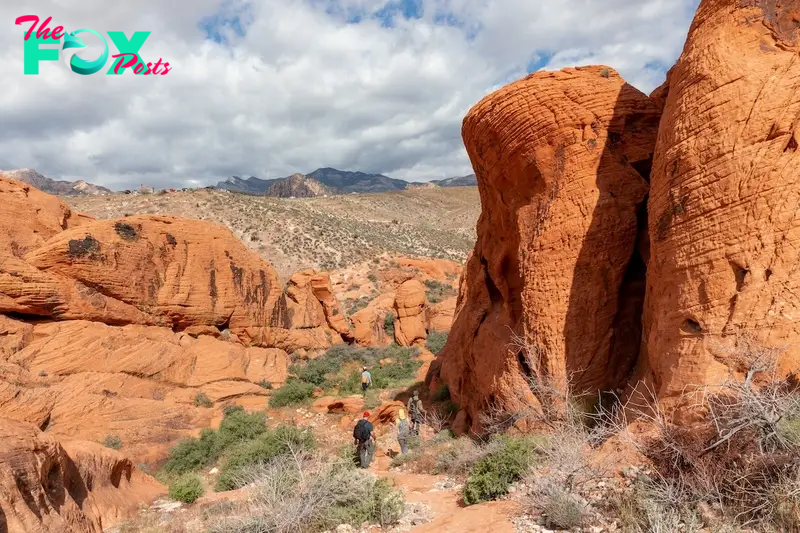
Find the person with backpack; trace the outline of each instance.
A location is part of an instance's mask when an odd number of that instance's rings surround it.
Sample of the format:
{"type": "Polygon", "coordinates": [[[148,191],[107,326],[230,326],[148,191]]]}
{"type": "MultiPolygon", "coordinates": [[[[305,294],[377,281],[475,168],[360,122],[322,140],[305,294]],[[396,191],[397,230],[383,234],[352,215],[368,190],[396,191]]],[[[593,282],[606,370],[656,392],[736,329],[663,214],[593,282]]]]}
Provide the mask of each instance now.
{"type": "Polygon", "coordinates": [[[401,408],[398,412],[397,429],[397,434],[398,442],[400,446],[402,455],[407,454],[407,440],[409,436],[410,429],[405,410],[401,408]]]}
{"type": "Polygon", "coordinates": [[[373,425],[368,420],[370,413],[365,411],[362,419],[358,421],[354,428],[353,435],[360,466],[362,468],[368,468],[372,460],[374,453],[374,440],[373,425]]]}
{"type": "Polygon", "coordinates": [[[425,412],[422,406],[418,391],[414,391],[413,397],[408,400],[407,407],[408,413],[411,419],[411,434],[414,436],[418,436],[421,423],[424,417],[425,412]]]}
{"type": "Polygon", "coordinates": [[[368,371],[366,366],[364,365],[361,378],[362,384],[362,395],[365,396],[368,388],[372,385],[372,377],[370,372],[368,371]]]}

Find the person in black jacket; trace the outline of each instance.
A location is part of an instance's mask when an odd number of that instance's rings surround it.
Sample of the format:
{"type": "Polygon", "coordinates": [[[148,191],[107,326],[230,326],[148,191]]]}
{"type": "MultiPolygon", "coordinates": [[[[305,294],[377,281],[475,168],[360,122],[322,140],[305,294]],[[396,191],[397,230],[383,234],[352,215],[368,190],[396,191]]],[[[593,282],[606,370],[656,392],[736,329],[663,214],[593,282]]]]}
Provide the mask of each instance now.
{"type": "Polygon", "coordinates": [[[353,435],[356,450],[361,468],[368,468],[372,461],[374,455],[375,443],[375,438],[373,430],[373,426],[368,420],[370,413],[365,411],[362,419],[358,421],[354,428],[353,435]]]}

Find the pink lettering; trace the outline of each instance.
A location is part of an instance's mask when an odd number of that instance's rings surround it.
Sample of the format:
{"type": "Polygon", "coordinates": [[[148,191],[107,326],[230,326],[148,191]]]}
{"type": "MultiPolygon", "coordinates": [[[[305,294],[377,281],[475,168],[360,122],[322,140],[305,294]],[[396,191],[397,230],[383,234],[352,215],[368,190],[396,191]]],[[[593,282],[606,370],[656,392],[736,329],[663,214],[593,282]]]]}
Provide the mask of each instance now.
{"type": "Polygon", "coordinates": [[[145,67],[143,64],[140,63],[136,65],[136,66],[134,69],[134,73],[138,75],[139,74],[143,71],[145,67]]]}
{"type": "Polygon", "coordinates": [[[155,74],[159,74],[158,68],[162,66],[161,62],[162,60],[160,57],[159,59],[153,67],[152,69],[152,73],[155,74]]]}
{"type": "Polygon", "coordinates": [[[114,69],[115,74],[119,74],[119,68],[128,68],[133,67],[137,63],[139,59],[137,54],[133,53],[125,53],[123,54],[116,54],[111,56],[113,59],[125,56],[132,56],[132,59],[128,60],[127,63],[121,60],[117,63],[114,69]]]}
{"type": "MultiPolygon", "coordinates": [[[[60,40],[63,35],[63,27],[59,26],[52,30],[46,26],[51,22],[52,17],[49,17],[43,21],[36,32],[37,38],[44,39],[52,38],[54,40],[60,40]]],[[[33,23],[25,35],[24,40],[28,40],[39,22],[39,17],[35,15],[28,15],[19,17],[15,21],[15,25],[20,25],[29,22],[33,23]]]]}
{"type": "Polygon", "coordinates": [[[169,64],[170,63],[166,62],[164,64],[164,69],[161,74],[161,75],[165,75],[172,70],[169,68],[169,64]]]}
{"type": "Polygon", "coordinates": [[[27,41],[32,33],[36,25],[39,21],[39,17],[35,15],[29,15],[25,16],[18,17],[15,21],[15,25],[21,25],[27,22],[33,22],[33,23],[28,31],[25,35],[24,40],[27,41]]]}
{"type": "Polygon", "coordinates": [[[47,26],[52,19],[52,17],[48,17],[40,26],[36,33],[38,39],[39,38],[47,39],[51,36],[49,34],[51,31],[47,26]]]}

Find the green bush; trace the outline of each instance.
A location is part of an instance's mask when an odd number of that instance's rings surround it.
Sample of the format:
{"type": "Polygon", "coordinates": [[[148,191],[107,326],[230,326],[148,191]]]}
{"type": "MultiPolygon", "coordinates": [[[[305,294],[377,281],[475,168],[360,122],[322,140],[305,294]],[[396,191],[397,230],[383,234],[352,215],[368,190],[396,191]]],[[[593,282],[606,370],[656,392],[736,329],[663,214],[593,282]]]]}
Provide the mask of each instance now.
{"type": "Polygon", "coordinates": [[[263,388],[267,390],[271,390],[274,388],[273,387],[272,383],[265,379],[263,379],[257,384],[263,388]]]}
{"type": "Polygon", "coordinates": [[[401,359],[385,365],[381,368],[377,368],[372,372],[373,380],[373,385],[375,388],[382,389],[388,388],[396,383],[410,380],[415,378],[418,369],[422,366],[422,362],[412,359],[401,359]]]}
{"type": "Polygon", "coordinates": [[[438,354],[445,345],[447,341],[448,336],[447,332],[431,331],[428,335],[426,342],[427,348],[434,354],[438,354]]]}
{"type": "Polygon", "coordinates": [[[213,402],[211,400],[206,394],[202,392],[198,392],[194,398],[194,405],[197,407],[209,408],[213,406],[213,402]]]}
{"type": "MultiPolygon", "coordinates": [[[[395,490],[386,479],[380,478],[373,481],[362,478],[361,483],[367,483],[366,490],[344,492],[340,494],[336,503],[327,511],[324,522],[334,527],[339,524],[348,524],[354,527],[359,527],[365,523],[377,524],[383,527],[396,523],[401,517],[404,511],[405,504],[401,493],[395,490]],[[372,483],[371,488],[368,483],[372,483]]],[[[354,471],[354,476],[365,478],[362,472],[354,471]]]]}
{"type": "Polygon", "coordinates": [[[267,431],[266,424],[266,414],[262,412],[248,413],[242,410],[237,410],[232,412],[223,419],[215,435],[214,441],[211,450],[212,461],[221,456],[223,452],[233,445],[240,442],[254,439],[267,431]]]}
{"type": "Polygon", "coordinates": [[[289,380],[279,389],[272,394],[269,400],[269,406],[273,408],[278,408],[305,402],[312,397],[315,385],[296,380],[289,380]]]}
{"type": "Polygon", "coordinates": [[[223,406],[223,418],[231,415],[235,412],[244,412],[244,408],[236,404],[227,404],[223,406]]]}
{"type": "Polygon", "coordinates": [[[385,315],[384,320],[384,329],[387,335],[391,339],[393,339],[395,334],[394,326],[395,316],[393,313],[390,312],[385,315]]]}
{"type": "Polygon", "coordinates": [[[367,277],[369,281],[373,283],[377,283],[378,279],[375,273],[369,273],[367,277]]]}
{"type": "Polygon", "coordinates": [[[172,499],[189,504],[193,503],[204,494],[203,480],[196,474],[184,474],[173,482],[169,488],[169,495],[172,499]]]}
{"type": "Polygon", "coordinates": [[[476,462],[470,472],[463,492],[464,502],[469,505],[496,499],[508,493],[510,485],[521,478],[532,465],[534,458],[533,446],[529,438],[500,436],[497,450],[476,462]]]}
{"type": "Polygon", "coordinates": [[[179,441],[177,445],[170,449],[167,460],[164,466],[164,470],[169,473],[176,474],[181,474],[195,470],[206,466],[214,460],[212,453],[212,449],[214,445],[215,433],[213,430],[207,428],[202,430],[199,438],[189,438],[179,441]]]}
{"type": "Polygon", "coordinates": [[[270,430],[253,440],[243,442],[232,449],[220,470],[216,485],[216,491],[232,490],[241,487],[243,475],[247,469],[261,463],[265,463],[275,458],[286,454],[291,451],[310,450],[316,446],[312,432],[294,426],[282,425],[270,430]]]}
{"type": "Polygon", "coordinates": [[[305,365],[292,365],[290,371],[297,376],[298,380],[318,386],[322,386],[326,381],[327,376],[337,373],[341,369],[342,363],[335,359],[323,356],[310,361],[305,365]]]}
{"type": "Polygon", "coordinates": [[[114,435],[108,435],[104,440],[103,444],[107,448],[116,450],[120,450],[122,446],[122,441],[118,436],[114,435]]]}
{"type": "Polygon", "coordinates": [[[266,424],[266,415],[262,413],[248,413],[238,406],[228,406],[223,419],[217,432],[207,428],[202,430],[199,438],[189,438],[181,440],[169,452],[167,460],[164,466],[164,471],[170,474],[179,475],[209,466],[220,457],[231,446],[240,442],[253,439],[267,431],[266,424]]]}
{"type": "Polygon", "coordinates": [[[447,297],[454,295],[455,292],[451,285],[442,283],[436,280],[426,280],[424,283],[427,289],[426,294],[427,299],[430,303],[435,304],[440,302],[447,297]]]}

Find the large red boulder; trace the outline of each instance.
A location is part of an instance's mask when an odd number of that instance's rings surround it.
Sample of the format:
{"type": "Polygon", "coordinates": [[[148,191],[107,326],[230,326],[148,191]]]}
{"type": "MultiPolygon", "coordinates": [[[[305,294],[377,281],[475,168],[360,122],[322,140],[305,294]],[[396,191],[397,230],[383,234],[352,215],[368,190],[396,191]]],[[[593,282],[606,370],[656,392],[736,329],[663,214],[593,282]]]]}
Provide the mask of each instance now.
{"type": "Polygon", "coordinates": [[[470,110],[463,123],[463,138],[478,180],[482,204],[476,247],[468,260],[450,339],[428,376],[430,386],[445,381],[456,403],[467,410],[470,425],[479,426],[478,414],[490,403],[502,409],[517,409],[521,403],[535,402],[526,381],[544,371],[563,384],[570,380],[580,392],[621,387],[637,359],[639,333],[646,258],[645,206],[650,168],[660,114],[658,107],[645,95],[623,81],[616,72],[601,66],[536,73],[490,94],[470,110]]]}

